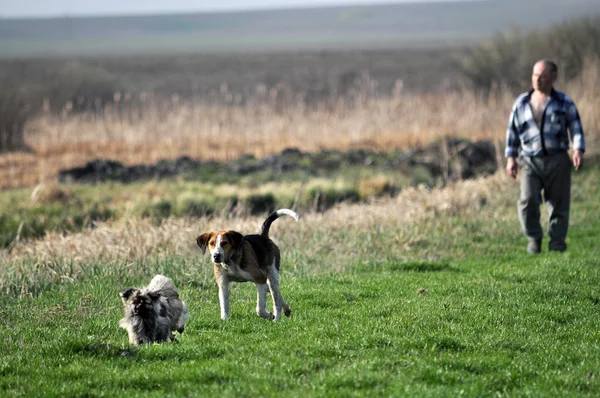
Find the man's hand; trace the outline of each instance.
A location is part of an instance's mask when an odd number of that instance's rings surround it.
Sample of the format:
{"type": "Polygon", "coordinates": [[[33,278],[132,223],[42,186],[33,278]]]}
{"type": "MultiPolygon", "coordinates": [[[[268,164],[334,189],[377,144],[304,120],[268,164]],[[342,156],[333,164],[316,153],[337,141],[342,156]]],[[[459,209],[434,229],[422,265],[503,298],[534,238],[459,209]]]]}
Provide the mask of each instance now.
{"type": "Polygon", "coordinates": [[[515,157],[508,157],[507,160],[506,168],[506,172],[508,176],[514,178],[512,179],[516,179],[518,170],[518,166],[515,157]]]}
{"type": "Polygon", "coordinates": [[[583,166],[583,152],[580,150],[575,150],[573,153],[572,157],[572,161],[574,166],[577,171],[580,170],[583,166]]]}

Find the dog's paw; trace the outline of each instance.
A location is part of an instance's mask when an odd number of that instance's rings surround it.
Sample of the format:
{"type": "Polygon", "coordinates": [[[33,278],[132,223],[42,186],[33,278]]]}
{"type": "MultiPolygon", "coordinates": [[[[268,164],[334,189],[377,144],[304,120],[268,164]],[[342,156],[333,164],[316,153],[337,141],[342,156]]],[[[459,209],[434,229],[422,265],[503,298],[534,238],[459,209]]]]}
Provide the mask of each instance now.
{"type": "Polygon", "coordinates": [[[271,313],[263,310],[264,311],[261,311],[257,310],[257,315],[268,320],[272,320],[276,317],[271,313]]]}
{"type": "Polygon", "coordinates": [[[291,315],[291,309],[287,308],[289,309],[284,310],[284,315],[288,317],[292,316],[291,315]]]}

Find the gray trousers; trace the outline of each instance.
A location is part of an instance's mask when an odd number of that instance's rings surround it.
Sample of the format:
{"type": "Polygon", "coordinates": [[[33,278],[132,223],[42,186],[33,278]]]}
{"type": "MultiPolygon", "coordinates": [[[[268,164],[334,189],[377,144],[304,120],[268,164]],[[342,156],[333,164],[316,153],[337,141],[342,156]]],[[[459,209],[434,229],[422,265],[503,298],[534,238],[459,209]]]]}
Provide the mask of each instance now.
{"type": "Polygon", "coordinates": [[[548,234],[550,238],[549,249],[554,250],[566,250],[566,239],[569,223],[571,176],[572,163],[567,151],[542,157],[519,156],[520,178],[520,197],[518,203],[518,215],[524,235],[531,240],[542,240],[543,232],[540,222],[540,206],[542,202],[542,193],[548,208],[549,221],[548,234]]]}

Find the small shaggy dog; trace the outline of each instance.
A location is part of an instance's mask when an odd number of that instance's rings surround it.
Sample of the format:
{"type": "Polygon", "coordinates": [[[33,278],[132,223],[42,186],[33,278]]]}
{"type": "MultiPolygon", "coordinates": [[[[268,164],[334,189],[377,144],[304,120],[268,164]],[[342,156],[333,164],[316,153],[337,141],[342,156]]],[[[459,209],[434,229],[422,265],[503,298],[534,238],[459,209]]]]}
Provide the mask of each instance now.
{"type": "Polygon", "coordinates": [[[119,293],[125,307],[125,316],[119,321],[119,326],[127,330],[130,343],[134,345],[157,342],[177,341],[173,331],[177,330],[180,334],[184,332],[184,326],[189,318],[189,313],[186,305],[179,297],[172,280],[162,275],[156,275],[147,287],[141,289],[135,288],[129,288],[119,293]]]}

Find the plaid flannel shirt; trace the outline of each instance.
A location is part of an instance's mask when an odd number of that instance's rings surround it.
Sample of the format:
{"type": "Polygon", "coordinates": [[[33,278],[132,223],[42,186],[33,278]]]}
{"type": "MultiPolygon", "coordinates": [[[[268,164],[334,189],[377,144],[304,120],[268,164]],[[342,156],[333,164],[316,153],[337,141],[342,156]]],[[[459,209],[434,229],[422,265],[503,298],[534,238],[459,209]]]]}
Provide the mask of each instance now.
{"type": "Polygon", "coordinates": [[[583,131],[578,111],[572,99],[564,93],[552,89],[550,96],[543,113],[541,126],[538,126],[534,118],[530,102],[532,90],[520,95],[514,103],[507,127],[505,157],[516,157],[520,148],[522,156],[542,156],[569,150],[569,139],[568,130],[574,148],[585,152],[585,144],[583,131]]]}

